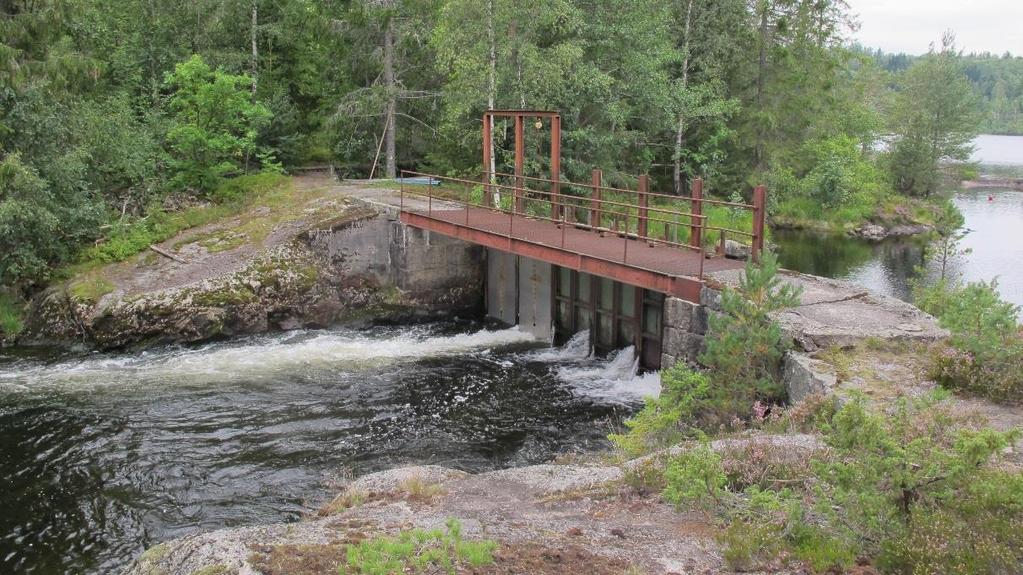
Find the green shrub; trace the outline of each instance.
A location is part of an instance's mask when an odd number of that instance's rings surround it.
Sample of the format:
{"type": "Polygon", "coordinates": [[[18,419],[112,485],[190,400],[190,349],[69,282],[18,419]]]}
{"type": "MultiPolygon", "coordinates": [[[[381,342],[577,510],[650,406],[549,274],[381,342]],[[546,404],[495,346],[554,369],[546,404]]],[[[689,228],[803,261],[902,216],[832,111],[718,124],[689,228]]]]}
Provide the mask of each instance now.
{"type": "Polygon", "coordinates": [[[67,261],[80,243],[94,237],[102,218],[101,206],[87,192],[76,186],[55,185],[41,177],[40,173],[16,154],[4,154],[0,160],[0,286],[44,280],[49,277],[50,266],[67,261]]]}
{"type": "Polygon", "coordinates": [[[772,523],[750,523],[743,521],[735,521],[730,524],[717,539],[724,546],[723,557],[727,566],[733,570],[740,572],[753,571],[759,566],[770,561],[782,553],[786,545],[780,525],[772,523]]]}
{"type": "Polygon", "coordinates": [[[254,102],[249,91],[252,79],[243,75],[233,75],[212,68],[198,55],[193,55],[190,59],[177,65],[172,73],[167,75],[166,82],[173,92],[168,102],[175,124],[166,135],[173,173],[172,184],[184,189],[205,192],[213,190],[227,174],[240,172],[250,158],[255,159],[258,151],[256,141],[259,131],[269,124],[272,114],[263,104],[254,102]]]}
{"type": "Polygon", "coordinates": [[[708,444],[703,444],[671,459],[665,471],[666,487],[663,493],[664,500],[680,506],[687,506],[701,501],[710,503],[720,501],[724,494],[727,481],[720,456],[708,444]]]}
{"type": "Polygon", "coordinates": [[[862,398],[850,399],[820,430],[829,449],[814,455],[806,478],[778,483],[756,482],[743,486],[728,479],[726,464],[706,445],[673,460],[666,470],[665,499],[679,505],[715,507],[729,524],[718,538],[725,547],[724,556],[730,568],[749,571],[777,558],[788,557],[805,562],[814,572],[842,572],[864,556],[891,573],[1014,573],[1023,559],[1023,476],[1017,471],[1005,471],[994,465],[1003,449],[1018,437],[1018,432],[1003,433],[970,427],[941,402],[941,394],[910,400],[901,400],[884,413],[871,412],[862,398]]]}
{"type": "Polygon", "coordinates": [[[647,398],[643,409],[624,423],[629,432],[622,434],[613,434],[608,437],[615,446],[624,451],[626,455],[634,457],[674,443],[690,434],[685,430],[696,423],[695,419],[711,396],[711,383],[706,374],[695,371],[680,363],[675,366],[661,372],[661,395],[656,398],[647,398]]]}
{"type": "Polygon", "coordinates": [[[711,318],[706,352],[699,358],[708,371],[699,373],[681,363],[661,371],[662,391],[657,399],[647,399],[644,409],[625,422],[627,433],[610,435],[609,439],[628,456],[637,456],[697,434],[700,429],[712,430],[740,418],[750,418],[770,404],[782,401],[784,389],[776,380],[784,347],[780,326],[768,316],[770,312],[798,303],[799,291],[777,277],[778,265],[775,255],[765,252],[761,265],[748,264],[738,289],[725,288],[722,298],[723,314],[711,318]]]}
{"type": "Polygon", "coordinates": [[[937,347],[931,363],[928,375],[945,388],[985,397],[1001,402],[1016,403],[1023,401],[1023,339],[1019,334],[1019,307],[999,299],[996,283],[976,282],[960,287],[950,287],[949,281],[941,280],[931,287],[917,288],[916,300],[922,309],[938,316],[942,326],[951,331],[950,345],[937,347]]]}

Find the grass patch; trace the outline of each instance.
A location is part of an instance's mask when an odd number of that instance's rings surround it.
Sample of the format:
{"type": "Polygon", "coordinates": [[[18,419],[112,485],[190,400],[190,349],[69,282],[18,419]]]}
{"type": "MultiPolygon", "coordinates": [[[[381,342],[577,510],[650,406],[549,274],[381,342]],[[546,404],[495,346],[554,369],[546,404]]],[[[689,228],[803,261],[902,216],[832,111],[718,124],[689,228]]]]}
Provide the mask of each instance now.
{"type": "Polygon", "coordinates": [[[141,554],[140,559],[142,561],[154,562],[162,559],[170,552],[170,546],[165,543],[161,543],[150,548],[141,554]]]}
{"type": "Polygon", "coordinates": [[[409,572],[425,572],[430,569],[453,574],[460,568],[479,568],[494,562],[493,554],[498,545],[493,541],[467,541],[461,538],[461,524],[454,518],[447,520],[446,529],[402,531],[398,536],[380,536],[346,547],[344,562],[339,569],[339,574],[382,575],[409,572]]]}
{"type": "Polygon", "coordinates": [[[319,509],[317,513],[320,516],[338,515],[349,509],[358,507],[365,503],[370,497],[365,491],[349,489],[344,492],[319,509]]]}
{"type": "Polygon", "coordinates": [[[72,300],[78,303],[95,304],[100,298],[114,290],[114,284],[108,280],[96,274],[89,274],[84,277],[76,280],[69,285],[68,292],[72,300]]]}
{"type": "Polygon", "coordinates": [[[409,500],[424,503],[430,503],[436,497],[443,494],[444,490],[441,485],[425,481],[419,476],[412,476],[401,481],[398,486],[399,491],[405,493],[409,500]]]}
{"type": "Polygon", "coordinates": [[[221,564],[216,565],[211,565],[192,572],[191,575],[233,575],[237,573],[237,569],[221,564]]]}
{"type": "Polygon", "coordinates": [[[15,336],[21,332],[24,326],[23,321],[23,305],[13,297],[3,292],[0,292],[0,334],[8,336],[15,336]]]}

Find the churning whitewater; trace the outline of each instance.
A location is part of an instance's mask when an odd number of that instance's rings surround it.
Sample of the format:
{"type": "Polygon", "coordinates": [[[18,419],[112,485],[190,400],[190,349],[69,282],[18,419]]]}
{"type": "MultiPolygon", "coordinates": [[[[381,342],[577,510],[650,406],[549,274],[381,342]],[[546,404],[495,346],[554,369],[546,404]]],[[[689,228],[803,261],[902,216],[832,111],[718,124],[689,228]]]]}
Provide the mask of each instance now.
{"type": "Polygon", "coordinates": [[[0,571],[114,573],[146,546],[196,531],[297,519],[330,493],[328,479],[339,474],[360,474],[406,464],[430,463],[474,471],[544,462],[565,451],[594,449],[607,445],[602,431],[640,405],[643,396],[658,393],[657,375],[637,375],[635,352],[629,348],[604,359],[592,357],[585,332],[558,349],[546,347],[523,331],[467,322],[449,322],[418,326],[299,331],[186,348],[172,347],[134,354],[0,356],[0,435],[8,446],[0,470],[5,487],[0,502],[0,571]]]}

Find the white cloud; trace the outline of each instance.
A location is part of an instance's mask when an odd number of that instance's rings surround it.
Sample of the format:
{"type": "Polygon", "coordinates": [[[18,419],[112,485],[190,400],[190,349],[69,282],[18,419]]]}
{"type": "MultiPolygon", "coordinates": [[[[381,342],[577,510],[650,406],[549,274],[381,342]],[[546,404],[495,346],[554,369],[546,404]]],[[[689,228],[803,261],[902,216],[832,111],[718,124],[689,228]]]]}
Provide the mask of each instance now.
{"type": "Polygon", "coordinates": [[[989,52],[1000,54],[1009,51],[1016,55],[1023,55],[1023,0],[848,0],[852,13],[862,25],[851,37],[866,46],[892,52],[925,53],[931,43],[939,46],[943,32],[948,29],[955,31],[958,47],[968,52],[989,52]]]}

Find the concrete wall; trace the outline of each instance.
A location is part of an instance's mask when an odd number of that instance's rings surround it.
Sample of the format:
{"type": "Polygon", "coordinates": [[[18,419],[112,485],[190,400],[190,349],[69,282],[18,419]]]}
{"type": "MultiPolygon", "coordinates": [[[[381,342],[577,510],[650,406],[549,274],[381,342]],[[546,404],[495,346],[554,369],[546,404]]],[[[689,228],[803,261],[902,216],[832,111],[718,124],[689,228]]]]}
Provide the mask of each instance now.
{"type": "Polygon", "coordinates": [[[343,277],[385,288],[397,288],[405,300],[421,306],[424,311],[479,312],[483,311],[483,296],[485,251],[482,247],[453,238],[406,226],[398,221],[395,213],[375,214],[367,210],[365,217],[339,222],[327,228],[308,233],[306,238],[312,249],[327,256],[343,277]]]}
{"type": "Polygon", "coordinates": [[[487,315],[510,325],[517,325],[530,332],[540,340],[553,341],[552,294],[551,264],[493,249],[487,249],[487,315]]]}
{"type": "Polygon", "coordinates": [[[553,341],[552,294],[551,264],[519,256],[518,291],[518,324],[521,328],[530,332],[540,340],[553,341]]]}
{"type": "Polygon", "coordinates": [[[486,308],[488,316],[509,325],[516,325],[518,320],[518,292],[516,288],[517,284],[517,257],[509,253],[497,250],[487,249],[487,284],[486,308]]]}

